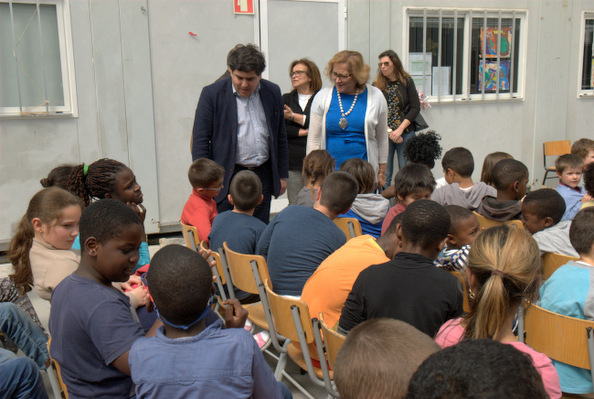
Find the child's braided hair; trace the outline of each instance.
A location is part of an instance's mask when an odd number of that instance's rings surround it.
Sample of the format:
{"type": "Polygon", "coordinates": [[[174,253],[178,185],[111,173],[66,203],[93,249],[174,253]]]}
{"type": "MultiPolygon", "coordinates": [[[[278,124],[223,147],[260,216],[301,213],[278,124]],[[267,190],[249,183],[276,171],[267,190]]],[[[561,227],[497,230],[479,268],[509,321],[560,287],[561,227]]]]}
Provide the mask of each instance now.
{"type": "Polygon", "coordinates": [[[104,199],[106,195],[114,192],[116,181],[116,175],[128,166],[118,161],[107,158],[103,158],[89,165],[81,164],[74,167],[70,173],[67,185],[67,190],[81,198],[86,206],[88,206],[92,198],[104,199]]]}

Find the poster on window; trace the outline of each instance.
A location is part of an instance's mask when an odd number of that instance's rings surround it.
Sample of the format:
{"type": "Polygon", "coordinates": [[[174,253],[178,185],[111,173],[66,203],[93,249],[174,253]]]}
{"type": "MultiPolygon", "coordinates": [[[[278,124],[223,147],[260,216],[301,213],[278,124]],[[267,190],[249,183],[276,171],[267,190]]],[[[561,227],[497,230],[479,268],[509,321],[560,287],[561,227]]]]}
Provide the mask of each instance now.
{"type": "Polygon", "coordinates": [[[481,50],[481,54],[483,54],[483,42],[485,45],[485,58],[496,58],[498,49],[499,49],[501,58],[506,58],[510,57],[511,52],[510,52],[512,40],[512,32],[511,27],[501,27],[500,46],[497,45],[497,39],[499,35],[499,28],[486,27],[486,43],[485,40],[485,29],[484,27],[480,29],[481,50]]]}
{"type": "Polygon", "coordinates": [[[484,92],[495,92],[497,89],[497,82],[499,82],[499,91],[504,91],[509,90],[509,76],[510,60],[500,60],[500,65],[499,69],[496,61],[482,60],[479,67],[479,90],[481,92],[484,84],[484,92]]]}
{"type": "Polygon", "coordinates": [[[414,53],[416,52],[411,52],[408,57],[409,61],[409,66],[408,71],[410,75],[431,75],[432,63],[432,53],[427,53],[423,54],[422,52],[414,53]]]}

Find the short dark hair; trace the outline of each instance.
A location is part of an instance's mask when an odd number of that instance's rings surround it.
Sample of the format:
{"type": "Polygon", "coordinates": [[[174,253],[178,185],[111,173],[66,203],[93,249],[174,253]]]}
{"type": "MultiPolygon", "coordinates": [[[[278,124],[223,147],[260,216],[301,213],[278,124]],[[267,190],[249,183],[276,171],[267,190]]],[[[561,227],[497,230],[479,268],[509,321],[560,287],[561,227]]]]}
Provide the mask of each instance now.
{"type": "Polygon", "coordinates": [[[409,164],[400,169],[394,178],[395,194],[403,198],[411,194],[419,193],[419,192],[427,190],[433,193],[435,186],[435,180],[429,168],[422,164],[409,163],[409,164]]]}
{"type": "Polygon", "coordinates": [[[594,151],[594,140],[589,139],[585,138],[581,138],[573,143],[571,147],[571,153],[579,156],[580,158],[585,159],[588,155],[590,151],[594,151]]]}
{"type": "Polygon", "coordinates": [[[544,399],[549,397],[544,387],[541,376],[535,368],[530,357],[510,345],[487,339],[464,340],[464,341],[435,353],[426,359],[414,374],[410,382],[407,399],[414,399],[421,398],[426,399],[449,398],[472,399],[476,398],[489,399],[512,398],[525,398],[544,399]]]}
{"type": "Polygon", "coordinates": [[[570,227],[569,237],[572,245],[578,254],[588,254],[592,251],[592,247],[594,243],[594,207],[589,207],[579,211],[574,218],[570,227]]]}
{"type": "Polygon", "coordinates": [[[324,180],[321,186],[322,191],[320,200],[320,204],[326,207],[332,212],[339,214],[345,212],[349,209],[357,195],[358,191],[358,185],[354,177],[349,173],[341,171],[337,171],[329,174],[324,180]]]}
{"type": "Polygon", "coordinates": [[[225,173],[225,169],[214,161],[207,158],[199,158],[192,163],[188,171],[188,177],[191,184],[194,189],[209,186],[224,178],[225,173]]]}
{"type": "Polygon", "coordinates": [[[260,179],[257,174],[249,170],[243,170],[236,174],[231,181],[229,189],[229,193],[233,199],[234,207],[241,211],[249,211],[253,209],[257,206],[262,194],[262,184],[260,179]]]}
{"type": "Polygon", "coordinates": [[[513,159],[503,159],[495,165],[492,171],[492,178],[494,187],[498,190],[504,191],[505,190],[516,182],[528,178],[528,168],[520,161],[513,159]]]}
{"type": "Polygon", "coordinates": [[[556,159],[555,164],[556,172],[560,174],[564,172],[568,168],[584,168],[584,162],[582,158],[575,154],[566,154],[560,156],[556,159]]]}
{"type": "Polygon", "coordinates": [[[455,205],[448,205],[444,207],[450,218],[450,223],[449,234],[455,235],[459,226],[471,217],[476,217],[471,210],[461,206],[455,205]]]}
{"type": "Polygon", "coordinates": [[[551,217],[554,223],[552,224],[558,224],[566,210],[566,204],[564,199],[556,190],[548,188],[544,188],[529,192],[523,200],[523,206],[526,207],[530,206],[530,212],[534,214],[537,218],[542,219],[547,217],[551,217]]]}
{"type": "Polygon", "coordinates": [[[339,170],[349,173],[355,178],[359,187],[359,194],[372,193],[375,188],[375,172],[372,165],[367,161],[360,158],[350,158],[342,163],[339,168],[339,170]]]}
{"type": "Polygon", "coordinates": [[[441,349],[431,338],[414,327],[400,320],[381,318],[374,318],[366,321],[353,328],[347,336],[337,355],[334,374],[337,388],[342,399],[354,399],[367,397],[380,398],[403,398],[406,393],[410,379],[417,368],[426,358],[441,349]]]}
{"type": "Polygon", "coordinates": [[[135,212],[127,204],[115,199],[103,199],[90,204],[83,212],[79,221],[80,241],[81,248],[84,248],[85,242],[88,238],[93,237],[100,243],[104,243],[112,238],[119,236],[124,228],[132,224],[143,225],[135,212]]]}
{"type": "Polygon", "coordinates": [[[173,244],[162,248],[152,257],[151,264],[146,276],[149,291],[160,315],[171,323],[179,325],[188,325],[195,321],[205,309],[212,292],[212,273],[208,262],[195,251],[181,245],[173,244]]]}
{"type": "Polygon", "coordinates": [[[441,136],[432,130],[428,130],[428,131],[417,134],[406,141],[404,147],[404,153],[409,162],[416,163],[420,163],[425,165],[431,170],[435,165],[435,160],[441,156],[442,152],[442,148],[439,143],[441,136]]]}
{"type": "Polygon", "coordinates": [[[463,147],[456,147],[447,151],[444,155],[442,159],[442,166],[444,170],[451,169],[462,177],[465,178],[471,177],[474,170],[474,161],[472,153],[467,149],[463,147]]]}
{"type": "Polygon", "coordinates": [[[582,176],[583,181],[585,190],[590,196],[594,197],[594,166],[590,166],[589,168],[585,168],[584,172],[582,176]]]}
{"type": "Polygon", "coordinates": [[[243,44],[237,44],[233,50],[229,52],[227,59],[227,65],[232,72],[236,70],[247,72],[255,71],[258,76],[260,76],[266,67],[266,61],[264,56],[257,46],[253,44],[241,45],[243,44]]]}
{"type": "Polygon", "coordinates": [[[404,213],[402,224],[402,234],[406,240],[425,249],[443,240],[447,237],[450,227],[450,218],[444,207],[436,202],[429,200],[418,200],[408,205],[404,213]]]}
{"type": "Polygon", "coordinates": [[[396,232],[398,224],[401,224],[403,219],[404,214],[405,213],[401,212],[394,217],[390,223],[384,234],[385,235],[389,234],[393,234],[396,232]]]}

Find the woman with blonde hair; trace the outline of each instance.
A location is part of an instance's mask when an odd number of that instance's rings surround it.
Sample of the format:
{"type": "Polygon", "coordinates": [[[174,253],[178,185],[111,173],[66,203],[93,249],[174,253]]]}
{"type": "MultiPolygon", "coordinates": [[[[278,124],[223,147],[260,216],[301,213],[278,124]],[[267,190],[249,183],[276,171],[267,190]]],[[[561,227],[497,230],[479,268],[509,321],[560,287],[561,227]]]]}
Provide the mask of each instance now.
{"type": "Polygon", "coordinates": [[[415,135],[415,127],[413,123],[420,112],[420,103],[416,87],[410,75],[405,71],[397,54],[392,50],[387,50],[378,55],[379,61],[377,74],[373,85],[383,92],[387,100],[388,110],[389,145],[387,162],[386,185],[390,186],[392,176],[396,174],[393,171],[395,157],[397,153],[398,166],[401,170],[408,162],[404,149],[405,142],[415,135]]]}
{"type": "Polygon", "coordinates": [[[349,158],[360,158],[366,160],[373,166],[375,178],[382,187],[385,183],[385,174],[388,151],[387,124],[387,103],[381,91],[367,84],[370,69],[359,52],[344,50],[334,55],[325,69],[325,74],[333,83],[332,87],[322,89],[315,97],[312,106],[307,145],[307,153],[317,149],[326,149],[332,156],[337,167],[349,158]]]}
{"type": "Polygon", "coordinates": [[[528,231],[507,225],[489,228],[477,237],[470,250],[466,275],[470,292],[470,312],[463,317],[446,322],[440,329],[435,340],[442,347],[452,346],[464,339],[491,339],[510,345],[529,356],[541,376],[546,390],[551,398],[561,398],[561,392],[558,374],[547,356],[534,350],[517,339],[513,332],[514,319],[520,306],[527,304],[535,298],[541,279],[541,260],[538,246],[528,231]]]}

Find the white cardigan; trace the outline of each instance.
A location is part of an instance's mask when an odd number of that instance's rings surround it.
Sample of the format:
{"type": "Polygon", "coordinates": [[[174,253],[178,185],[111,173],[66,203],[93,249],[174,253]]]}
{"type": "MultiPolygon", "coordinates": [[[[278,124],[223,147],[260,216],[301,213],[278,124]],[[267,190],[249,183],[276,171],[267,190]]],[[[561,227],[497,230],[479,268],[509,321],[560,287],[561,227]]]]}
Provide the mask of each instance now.
{"type": "MultiPolygon", "coordinates": [[[[365,114],[365,128],[366,148],[368,160],[373,167],[377,176],[378,170],[378,164],[387,162],[388,148],[387,103],[383,93],[378,89],[370,85],[366,85],[368,95],[367,100],[367,106],[365,114]]],[[[311,110],[306,152],[309,154],[312,151],[318,149],[325,149],[326,145],[326,115],[329,109],[332,98],[334,86],[320,90],[315,96],[312,105],[311,110]]]]}

